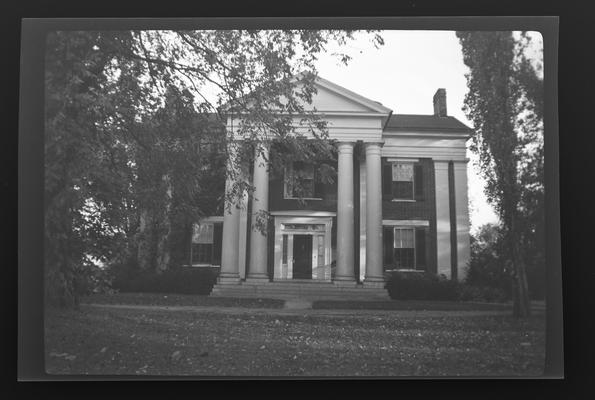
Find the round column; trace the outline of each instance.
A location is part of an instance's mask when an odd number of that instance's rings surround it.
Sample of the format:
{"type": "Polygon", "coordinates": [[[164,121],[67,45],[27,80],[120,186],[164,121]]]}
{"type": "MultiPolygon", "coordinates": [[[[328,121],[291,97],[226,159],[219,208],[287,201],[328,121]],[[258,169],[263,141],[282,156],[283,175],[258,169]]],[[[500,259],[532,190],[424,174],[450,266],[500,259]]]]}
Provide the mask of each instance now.
{"type": "Polygon", "coordinates": [[[221,268],[218,280],[219,283],[234,283],[236,284],[240,282],[239,269],[239,239],[240,209],[238,208],[239,200],[236,196],[231,196],[233,185],[235,181],[239,176],[235,150],[233,143],[228,150],[229,155],[227,168],[230,173],[226,178],[225,193],[226,193],[225,200],[222,240],[221,268]]]}
{"type": "Polygon", "coordinates": [[[255,150],[253,184],[255,188],[253,195],[250,240],[250,253],[249,268],[247,280],[268,281],[269,279],[267,271],[267,233],[260,230],[256,227],[258,223],[258,216],[268,212],[269,177],[268,168],[268,163],[269,149],[267,144],[259,144],[255,150]]]}
{"type": "Polygon", "coordinates": [[[344,283],[355,284],[354,267],[354,205],[353,160],[353,153],[354,143],[350,142],[341,142],[338,146],[338,182],[337,205],[337,268],[334,280],[337,283],[344,283]]]}
{"type": "Polygon", "coordinates": [[[383,272],[382,229],[382,203],[381,170],[381,149],[382,143],[365,143],[366,163],[366,275],[364,281],[364,285],[371,286],[383,286],[384,282],[383,272]]]}

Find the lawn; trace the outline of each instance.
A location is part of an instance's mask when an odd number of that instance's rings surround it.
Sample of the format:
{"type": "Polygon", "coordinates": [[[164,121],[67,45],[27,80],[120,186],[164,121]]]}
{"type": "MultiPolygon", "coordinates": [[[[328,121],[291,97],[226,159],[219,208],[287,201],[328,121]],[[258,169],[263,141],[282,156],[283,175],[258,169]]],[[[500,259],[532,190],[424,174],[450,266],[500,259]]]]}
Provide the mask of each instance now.
{"type": "MultiPolygon", "coordinates": [[[[370,312],[355,310],[349,313],[319,310],[301,310],[291,313],[278,310],[227,308],[222,305],[220,311],[211,307],[180,310],[100,307],[93,307],[83,304],[79,310],[48,309],[45,316],[46,337],[46,371],[51,374],[239,376],[537,376],[542,373],[545,355],[545,318],[541,312],[526,320],[516,320],[508,315],[460,313],[460,315],[391,310],[370,312]]],[[[244,301],[232,305],[246,307],[244,301]]],[[[200,302],[214,300],[193,300],[200,302]]]]}

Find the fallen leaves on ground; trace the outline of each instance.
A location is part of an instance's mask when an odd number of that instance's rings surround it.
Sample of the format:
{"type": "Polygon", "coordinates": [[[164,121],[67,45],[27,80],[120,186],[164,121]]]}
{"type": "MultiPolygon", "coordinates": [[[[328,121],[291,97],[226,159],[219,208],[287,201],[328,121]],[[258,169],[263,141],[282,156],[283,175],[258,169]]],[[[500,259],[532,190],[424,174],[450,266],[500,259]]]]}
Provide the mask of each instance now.
{"type": "Polygon", "coordinates": [[[293,315],[271,315],[264,313],[228,313],[209,311],[184,311],[83,308],[79,311],[51,310],[46,314],[46,371],[56,374],[129,374],[227,376],[232,375],[271,376],[539,376],[543,370],[545,354],[545,322],[542,314],[521,321],[504,315],[425,317],[422,312],[413,317],[402,317],[399,313],[334,315],[299,314],[293,315]]]}

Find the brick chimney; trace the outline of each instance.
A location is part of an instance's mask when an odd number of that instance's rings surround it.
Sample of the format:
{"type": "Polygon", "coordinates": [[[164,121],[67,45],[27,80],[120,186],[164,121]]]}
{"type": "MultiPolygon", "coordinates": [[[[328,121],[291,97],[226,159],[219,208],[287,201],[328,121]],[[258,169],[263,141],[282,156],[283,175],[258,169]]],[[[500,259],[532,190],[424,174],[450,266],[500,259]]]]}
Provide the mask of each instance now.
{"type": "Polygon", "coordinates": [[[433,97],[434,115],[437,116],[443,117],[447,116],[446,95],[446,90],[443,88],[438,89],[433,97]]]}

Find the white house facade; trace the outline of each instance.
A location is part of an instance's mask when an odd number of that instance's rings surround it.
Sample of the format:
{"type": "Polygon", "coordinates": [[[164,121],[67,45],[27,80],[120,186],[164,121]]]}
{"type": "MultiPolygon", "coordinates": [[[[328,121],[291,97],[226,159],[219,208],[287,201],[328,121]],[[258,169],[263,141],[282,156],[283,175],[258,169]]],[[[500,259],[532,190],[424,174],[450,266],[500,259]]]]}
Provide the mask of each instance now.
{"type": "MultiPolygon", "coordinates": [[[[386,297],[385,278],[390,271],[405,271],[441,274],[450,279],[463,279],[470,254],[466,143],[472,130],[446,113],[446,91],[439,88],[433,99],[434,115],[413,115],[393,114],[391,109],[319,77],[316,81],[317,92],[311,105],[327,122],[329,136],[337,142],[337,177],[335,185],[319,185],[315,179],[315,167],[299,164],[286,166],[285,175],[299,169],[306,192],[304,203],[300,203],[286,179],[271,176],[262,153],[254,155],[254,164],[248,177],[255,189],[251,199],[247,195],[238,200],[240,207],[225,208],[224,215],[204,219],[196,226],[192,241],[192,265],[220,265],[219,279],[212,292],[213,296],[279,296],[341,294],[348,297],[386,297]],[[271,215],[269,229],[264,232],[254,228],[260,210],[271,215]]],[[[228,129],[238,125],[229,118],[228,129]]]]}

